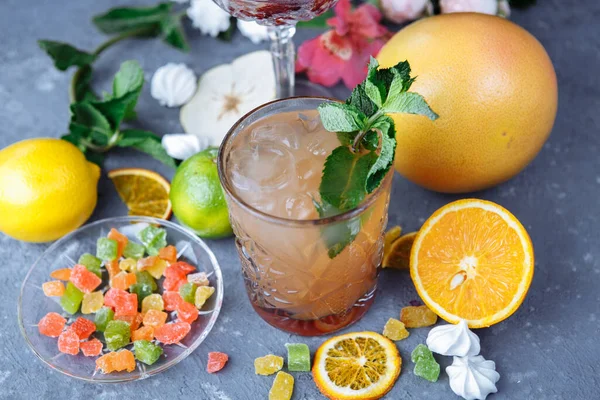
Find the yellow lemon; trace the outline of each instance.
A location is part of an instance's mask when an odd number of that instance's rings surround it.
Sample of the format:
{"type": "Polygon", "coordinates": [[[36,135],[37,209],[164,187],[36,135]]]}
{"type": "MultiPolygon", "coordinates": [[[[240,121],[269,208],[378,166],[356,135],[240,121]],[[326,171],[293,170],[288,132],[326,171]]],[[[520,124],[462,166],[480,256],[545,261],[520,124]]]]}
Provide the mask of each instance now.
{"type": "Polygon", "coordinates": [[[0,231],[16,239],[31,242],[45,242],[55,240],[81,226],[92,214],[97,202],[97,185],[101,171],[98,166],[87,161],[81,151],[72,144],[63,140],[50,138],[38,138],[19,142],[0,150],[0,231]]]}

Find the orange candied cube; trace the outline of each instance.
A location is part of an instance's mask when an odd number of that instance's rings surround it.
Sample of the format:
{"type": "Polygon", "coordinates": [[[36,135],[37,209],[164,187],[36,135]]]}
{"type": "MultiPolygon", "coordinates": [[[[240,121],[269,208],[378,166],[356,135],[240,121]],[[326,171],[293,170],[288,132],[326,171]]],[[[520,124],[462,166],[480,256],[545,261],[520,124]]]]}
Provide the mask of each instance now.
{"type": "Polygon", "coordinates": [[[184,322],[177,322],[163,325],[155,330],[155,338],[160,342],[166,344],[172,344],[180,342],[191,330],[191,324],[184,322]]]}
{"type": "Polygon", "coordinates": [[[133,332],[132,335],[132,342],[138,341],[139,340],[143,340],[152,341],[154,337],[154,328],[151,326],[143,326],[133,332]]]}
{"type": "Polygon", "coordinates": [[[102,282],[102,281],[98,276],[91,272],[83,265],[78,264],[72,269],[70,277],[70,282],[81,291],[85,293],[89,293],[95,290],[102,282]]]}
{"type": "Polygon", "coordinates": [[[114,319],[119,320],[121,320],[127,322],[130,326],[131,331],[132,333],[139,328],[143,321],[143,315],[140,313],[138,313],[134,315],[115,315],[114,319]]]}
{"type": "Polygon", "coordinates": [[[146,271],[156,279],[160,279],[163,275],[163,273],[167,267],[167,261],[164,260],[156,256],[152,256],[138,260],[137,267],[138,271],[146,271]]]}
{"type": "Polygon", "coordinates": [[[116,352],[111,352],[104,355],[96,360],[96,369],[100,369],[102,373],[106,374],[117,371],[127,370],[129,373],[135,369],[135,360],[134,356],[132,352],[126,349],[121,350],[116,352]]]}
{"type": "Polygon", "coordinates": [[[138,271],[142,271],[147,269],[155,265],[156,262],[159,258],[156,256],[150,256],[143,258],[139,259],[137,263],[137,267],[138,271]]]}
{"type": "Polygon", "coordinates": [[[167,311],[174,311],[177,309],[177,305],[181,302],[184,301],[180,295],[178,291],[171,291],[165,290],[162,295],[164,303],[164,309],[167,311]]]}
{"type": "Polygon", "coordinates": [[[115,276],[121,271],[118,260],[114,260],[114,261],[107,262],[105,263],[105,267],[108,273],[109,277],[109,279],[111,279],[115,276]]]}
{"type": "Polygon", "coordinates": [[[128,243],[128,238],[117,230],[113,228],[112,228],[108,235],[107,236],[108,239],[111,239],[116,241],[118,245],[117,254],[117,259],[119,259],[123,254],[123,252],[125,248],[128,243]]]}
{"type": "Polygon", "coordinates": [[[175,246],[171,245],[168,246],[163,248],[159,250],[159,255],[158,253],[159,258],[163,259],[171,264],[175,263],[177,260],[177,250],[175,246]]]}
{"type": "Polygon", "coordinates": [[[168,314],[164,312],[152,309],[144,315],[143,322],[144,326],[149,326],[155,328],[157,328],[165,324],[168,316],[168,314]]]}
{"type": "Polygon", "coordinates": [[[92,339],[87,341],[85,341],[80,343],[80,350],[83,352],[84,356],[97,356],[101,354],[102,352],[103,346],[102,342],[95,338],[92,339]]]}
{"type": "Polygon", "coordinates": [[[199,314],[198,310],[194,304],[189,303],[185,301],[181,301],[177,306],[176,311],[177,309],[177,316],[180,321],[186,322],[190,324],[198,318],[199,314]]]}
{"type": "Polygon", "coordinates": [[[71,273],[71,268],[64,268],[56,270],[55,270],[50,273],[50,277],[54,279],[56,279],[64,281],[69,281],[71,273]]]}
{"type": "Polygon", "coordinates": [[[416,328],[425,327],[433,325],[437,322],[438,316],[425,305],[420,306],[408,306],[401,309],[400,320],[404,324],[406,328],[416,328]]]}
{"type": "Polygon", "coordinates": [[[110,280],[110,285],[111,287],[123,290],[128,290],[130,286],[136,283],[137,279],[135,273],[128,273],[124,271],[121,271],[110,280]]]}
{"type": "Polygon", "coordinates": [[[65,287],[62,281],[56,280],[57,281],[52,281],[43,283],[42,286],[45,295],[49,297],[54,297],[61,296],[63,295],[65,291],[65,287]]]}
{"type": "MultiPolygon", "coordinates": [[[[126,295],[120,296],[115,299],[115,315],[131,316],[135,316],[138,312],[138,301],[136,293],[130,293],[132,294],[127,293],[126,295]]],[[[105,302],[106,304],[106,297],[105,302]]]]}

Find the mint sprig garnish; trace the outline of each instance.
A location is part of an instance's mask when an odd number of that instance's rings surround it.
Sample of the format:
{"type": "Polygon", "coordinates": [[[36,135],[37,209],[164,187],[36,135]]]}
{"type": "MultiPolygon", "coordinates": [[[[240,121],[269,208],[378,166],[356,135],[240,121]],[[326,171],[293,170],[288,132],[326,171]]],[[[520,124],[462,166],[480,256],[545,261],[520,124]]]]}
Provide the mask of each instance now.
{"type": "MultiPolygon", "coordinates": [[[[387,69],[379,69],[378,61],[371,57],[367,78],[354,89],[345,103],[330,102],[321,104],[318,109],[324,128],[337,134],[342,145],[332,151],[326,160],[319,189],[322,202],[316,209],[320,212],[331,207],[339,212],[347,211],[357,207],[363,200],[379,186],[394,162],[396,143],[396,131],[394,121],[388,114],[403,113],[422,115],[436,121],[438,117],[420,94],[408,91],[416,78],[410,76],[410,66],[407,60],[387,69]]],[[[328,236],[340,237],[335,243],[326,238],[331,259],[353,240],[356,233],[355,221],[348,221],[346,225],[353,224],[352,229],[348,226],[339,227],[335,236],[329,232],[328,236]]]]}

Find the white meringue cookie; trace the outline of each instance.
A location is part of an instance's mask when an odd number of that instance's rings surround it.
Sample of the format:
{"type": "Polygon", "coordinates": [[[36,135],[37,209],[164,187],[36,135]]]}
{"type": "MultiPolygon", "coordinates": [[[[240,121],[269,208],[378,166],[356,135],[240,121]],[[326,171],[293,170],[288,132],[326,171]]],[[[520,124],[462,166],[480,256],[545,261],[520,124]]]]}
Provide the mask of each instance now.
{"type": "Polygon", "coordinates": [[[195,93],[197,86],[196,76],[193,71],[184,64],[169,63],[157,69],[152,78],[151,83],[151,93],[152,97],[159,101],[160,104],[169,107],[178,107],[188,102],[195,93]]]}
{"type": "Polygon", "coordinates": [[[168,155],[175,159],[184,160],[209,147],[211,143],[210,137],[200,137],[188,134],[167,134],[162,137],[161,143],[168,155]]]}
{"type": "Polygon", "coordinates": [[[491,393],[497,393],[496,382],[500,379],[500,375],[495,369],[495,364],[492,360],[487,360],[482,356],[470,356],[466,357],[454,357],[452,364],[445,369],[449,377],[450,386],[453,392],[466,400],[483,400],[491,393]]]}
{"type": "Polygon", "coordinates": [[[266,26],[260,25],[256,21],[251,21],[237,20],[237,27],[242,34],[244,36],[250,39],[254,44],[258,44],[264,41],[269,39],[268,29],[266,26]]]}
{"type": "Polygon", "coordinates": [[[461,320],[457,325],[449,324],[436,327],[429,332],[426,342],[427,346],[431,351],[442,355],[463,357],[468,356],[474,356],[480,353],[480,340],[476,334],[469,330],[468,326],[465,320],[461,320]]]}

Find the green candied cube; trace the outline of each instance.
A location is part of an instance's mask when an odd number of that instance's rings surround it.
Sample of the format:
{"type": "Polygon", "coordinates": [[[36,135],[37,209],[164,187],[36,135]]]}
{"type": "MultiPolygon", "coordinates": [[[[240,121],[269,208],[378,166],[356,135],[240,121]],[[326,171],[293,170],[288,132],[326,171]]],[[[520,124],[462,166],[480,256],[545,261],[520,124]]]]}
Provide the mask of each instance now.
{"type": "Polygon", "coordinates": [[[197,285],[189,282],[180,286],[179,291],[180,296],[187,302],[193,304],[194,304],[196,291],[198,287],[197,285]]]}
{"type": "Polygon", "coordinates": [[[145,247],[147,251],[150,256],[155,256],[159,254],[159,250],[167,246],[166,237],[167,235],[166,230],[151,225],[139,232],[138,237],[145,247]]]}
{"type": "Polygon", "coordinates": [[[109,322],[113,320],[114,316],[114,311],[109,307],[104,306],[97,311],[95,315],[95,323],[97,331],[104,332],[109,322]]]}
{"type": "Polygon", "coordinates": [[[113,261],[117,259],[118,249],[118,244],[116,240],[105,238],[98,238],[97,245],[96,256],[104,261],[113,261]]]}
{"type": "Polygon", "coordinates": [[[138,260],[138,259],[143,258],[145,252],[145,248],[143,245],[130,241],[129,241],[126,246],[124,250],[123,254],[126,258],[130,258],[138,260]]]}
{"type": "Polygon", "coordinates": [[[102,260],[88,253],[84,253],[79,259],[78,263],[85,266],[88,271],[92,272],[101,278],[102,274],[101,270],[102,260]]]}
{"type": "Polygon", "coordinates": [[[413,363],[417,363],[419,361],[431,361],[435,362],[435,360],[431,351],[426,345],[420,344],[415,347],[411,354],[411,359],[413,363]]]}
{"type": "Polygon", "coordinates": [[[130,324],[124,321],[118,320],[109,321],[104,332],[104,336],[107,346],[110,351],[114,351],[124,347],[129,344],[131,335],[130,328],[130,324]]]}
{"type": "Polygon", "coordinates": [[[151,287],[151,291],[155,292],[158,288],[156,281],[148,271],[140,271],[142,272],[137,272],[135,273],[136,277],[136,282],[149,285],[151,287]]]}
{"type": "Polygon", "coordinates": [[[438,380],[440,372],[440,365],[434,360],[421,360],[416,363],[414,369],[414,374],[431,382],[435,382],[438,380]]]}
{"type": "Polygon", "coordinates": [[[138,305],[141,306],[142,302],[145,298],[153,293],[152,287],[148,284],[142,283],[136,283],[132,285],[131,285],[129,289],[130,293],[133,293],[137,295],[138,301],[138,305]]]}
{"type": "Polygon", "coordinates": [[[73,314],[77,313],[82,302],[84,294],[72,283],[68,281],[65,291],[60,300],[60,303],[63,310],[70,314],[73,314]]]}
{"type": "Polygon", "coordinates": [[[140,361],[148,365],[152,365],[159,359],[163,352],[163,350],[161,347],[146,340],[139,340],[134,342],[134,347],[135,357],[140,361]]]}
{"type": "Polygon", "coordinates": [[[307,345],[302,343],[286,343],[285,345],[287,349],[288,355],[288,371],[299,371],[306,372],[311,370],[311,366],[310,353],[309,349],[307,345]]]}

